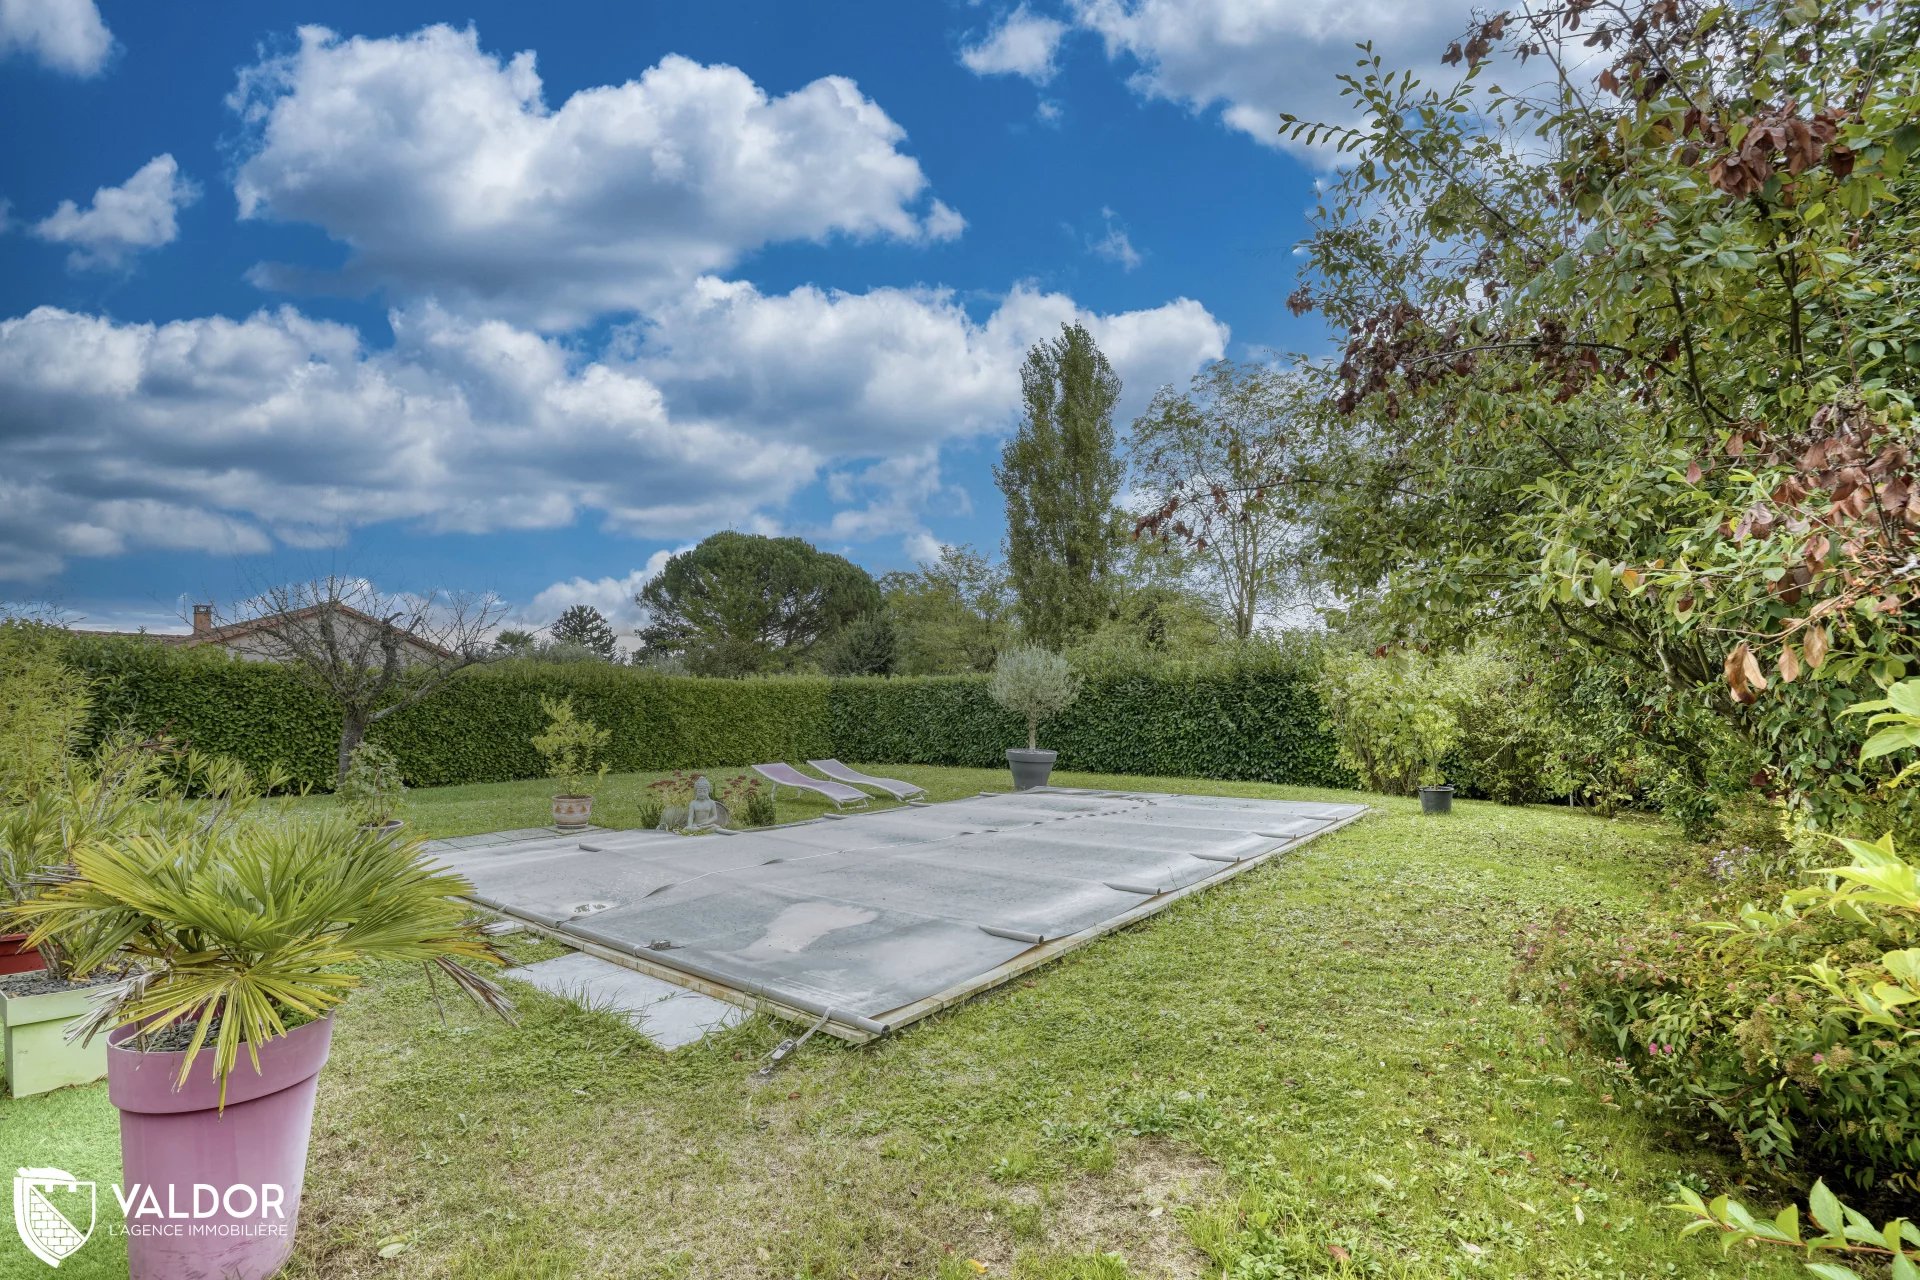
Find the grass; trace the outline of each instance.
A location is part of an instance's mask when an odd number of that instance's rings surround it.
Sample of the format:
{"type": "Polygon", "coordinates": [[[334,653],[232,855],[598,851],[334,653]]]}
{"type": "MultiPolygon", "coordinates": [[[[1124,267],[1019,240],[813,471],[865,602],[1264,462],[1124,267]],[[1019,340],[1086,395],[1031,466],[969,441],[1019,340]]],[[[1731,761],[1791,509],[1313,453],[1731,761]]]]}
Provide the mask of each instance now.
{"type": "MultiPolygon", "coordinates": [[[[556,786],[544,778],[504,783],[463,785],[409,791],[401,812],[412,830],[429,839],[548,825],[551,821],[550,803],[556,786]]],[[[598,825],[627,828],[638,824],[640,806],[649,785],[667,775],[657,773],[610,774],[596,791],[593,820],[598,825]]],[[[968,774],[992,779],[1000,788],[1009,785],[988,771],[891,769],[889,776],[912,776],[938,799],[954,798],[982,789],[982,785],[944,776],[968,774]]],[[[834,808],[827,800],[782,787],[776,800],[779,821],[788,822],[817,816],[834,808]]],[[[758,777],[743,769],[708,770],[717,797],[735,777],[758,777]]],[[[296,805],[317,808],[333,805],[332,797],[322,794],[301,799],[296,805]]]]}
{"type": "MultiPolygon", "coordinates": [[[[517,1029],[449,1005],[444,1024],[415,973],[382,969],[342,1012],[317,1112],[294,1277],[896,1277],[1115,1280],[1149,1276],[1606,1278],[1804,1275],[1795,1262],[1676,1238],[1678,1218],[1661,1209],[1676,1178],[1722,1189],[1735,1175],[1714,1156],[1587,1086],[1534,1010],[1504,996],[1514,929],[1571,902],[1649,900],[1680,847],[1661,826],[1462,802],[1451,820],[1422,819],[1414,802],[1368,798],[1380,813],[887,1040],[855,1049],[818,1037],[765,1082],[753,1070],[788,1029],[760,1017],[669,1057],[613,1018],[520,987],[517,1029]]],[[[101,1085],[0,1105],[0,1167],[52,1163],[104,1184],[114,1178],[113,1116],[101,1085]]],[[[548,788],[532,783],[414,793],[408,818],[436,836],[538,823],[548,788]]],[[[1332,795],[1270,786],[1062,775],[1063,783],[1298,798],[1332,795]]],[[[949,797],[1007,785],[1002,771],[887,769],[949,797]]],[[[123,1275],[125,1269],[96,1241],[62,1266],[62,1278],[123,1275]]],[[[647,779],[610,779],[597,817],[617,825],[647,779]]],[[[26,1258],[0,1240],[0,1273],[26,1258]]],[[[518,943],[521,958],[554,953],[550,944],[518,943]]],[[[782,797],[783,820],[809,807],[782,797]]]]}

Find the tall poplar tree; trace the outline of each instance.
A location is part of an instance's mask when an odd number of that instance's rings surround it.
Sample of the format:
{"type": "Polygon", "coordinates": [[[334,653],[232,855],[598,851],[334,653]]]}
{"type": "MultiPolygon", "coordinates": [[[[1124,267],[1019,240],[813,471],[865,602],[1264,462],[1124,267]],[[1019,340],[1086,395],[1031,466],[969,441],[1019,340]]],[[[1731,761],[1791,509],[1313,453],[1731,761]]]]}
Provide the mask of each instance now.
{"type": "Polygon", "coordinates": [[[1112,417],[1121,382],[1084,327],[1067,323],[1058,338],[1034,345],[1021,368],[1024,422],[1006,446],[994,474],[1006,500],[1008,574],[1027,639],[1057,650],[1091,633],[1106,616],[1118,539],[1116,500],[1125,472],[1116,452],[1112,417]]]}

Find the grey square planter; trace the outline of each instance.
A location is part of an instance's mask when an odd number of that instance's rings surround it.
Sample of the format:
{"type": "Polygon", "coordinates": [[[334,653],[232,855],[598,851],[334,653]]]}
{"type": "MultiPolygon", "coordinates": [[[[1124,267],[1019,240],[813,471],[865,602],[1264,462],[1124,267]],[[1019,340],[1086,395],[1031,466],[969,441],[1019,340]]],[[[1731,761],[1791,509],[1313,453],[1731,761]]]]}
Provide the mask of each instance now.
{"type": "Polygon", "coordinates": [[[89,998],[101,991],[98,985],[32,995],[12,995],[0,990],[0,1024],[4,1024],[4,1065],[8,1090],[15,1098],[41,1093],[64,1086],[89,1083],[106,1075],[106,1035],[96,1036],[89,1045],[68,1044],[63,1038],[66,1025],[89,1010],[89,998]]]}

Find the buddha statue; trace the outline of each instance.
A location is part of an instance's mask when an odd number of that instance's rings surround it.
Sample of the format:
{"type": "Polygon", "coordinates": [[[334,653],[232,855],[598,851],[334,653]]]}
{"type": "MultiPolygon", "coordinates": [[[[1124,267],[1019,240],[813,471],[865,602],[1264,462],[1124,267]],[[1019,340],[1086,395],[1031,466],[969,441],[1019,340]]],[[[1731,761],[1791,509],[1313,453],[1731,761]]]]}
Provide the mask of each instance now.
{"type": "Polygon", "coordinates": [[[693,798],[688,807],[685,825],[687,831],[710,830],[720,823],[719,807],[711,796],[711,784],[705,776],[698,776],[693,783],[693,798]]]}

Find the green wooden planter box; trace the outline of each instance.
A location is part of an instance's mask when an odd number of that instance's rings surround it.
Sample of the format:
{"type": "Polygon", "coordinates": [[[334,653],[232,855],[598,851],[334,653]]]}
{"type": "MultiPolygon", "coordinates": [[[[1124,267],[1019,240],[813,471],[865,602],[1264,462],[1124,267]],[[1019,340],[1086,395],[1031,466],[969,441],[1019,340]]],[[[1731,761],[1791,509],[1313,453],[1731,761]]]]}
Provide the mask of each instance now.
{"type": "Polygon", "coordinates": [[[86,1046],[66,1043],[63,1034],[68,1023],[88,1010],[88,998],[99,991],[98,986],[15,997],[0,991],[0,1024],[4,1024],[4,1065],[8,1091],[17,1098],[66,1086],[92,1082],[106,1075],[107,1036],[98,1035],[86,1046]]]}

